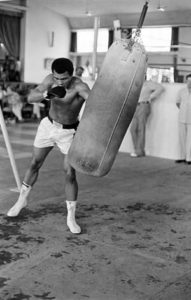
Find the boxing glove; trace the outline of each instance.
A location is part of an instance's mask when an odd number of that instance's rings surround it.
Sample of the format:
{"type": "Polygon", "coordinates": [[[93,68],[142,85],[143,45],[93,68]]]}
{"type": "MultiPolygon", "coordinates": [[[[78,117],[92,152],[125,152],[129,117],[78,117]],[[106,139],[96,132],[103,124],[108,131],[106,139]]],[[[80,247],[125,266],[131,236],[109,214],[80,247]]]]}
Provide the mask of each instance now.
{"type": "Polygon", "coordinates": [[[56,97],[57,98],[64,98],[66,94],[66,91],[64,87],[62,86],[57,86],[55,87],[50,89],[47,93],[46,99],[50,100],[56,97]]]}

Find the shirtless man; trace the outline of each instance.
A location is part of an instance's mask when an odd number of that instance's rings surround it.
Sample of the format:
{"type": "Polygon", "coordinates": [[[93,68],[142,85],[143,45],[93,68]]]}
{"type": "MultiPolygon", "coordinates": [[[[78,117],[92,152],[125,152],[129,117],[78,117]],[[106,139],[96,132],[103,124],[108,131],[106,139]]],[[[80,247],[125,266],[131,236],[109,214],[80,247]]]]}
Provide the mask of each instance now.
{"type": "Polygon", "coordinates": [[[45,99],[50,101],[50,107],[48,116],[43,119],[39,125],[34,142],[33,157],[30,165],[25,175],[21,188],[19,198],[13,207],[8,211],[7,216],[12,217],[16,217],[27,204],[27,199],[30,192],[37,179],[41,167],[45,159],[56,143],[63,155],[64,170],[66,175],[65,180],[65,188],[67,212],[67,225],[72,233],[80,233],[81,229],[75,220],[75,215],[76,203],[78,191],[78,187],[75,170],[70,166],[67,158],[67,154],[79,122],[78,119],[79,113],[84,102],[88,98],[89,92],[89,88],[81,79],[72,76],[73,74],[73,64],[69,59],[63,58],[58,58],[53,61],[52,66],[52,73],[45,77],[42,83],[32,90],[28,98],[28,103],[38,103],[45,99]]]}

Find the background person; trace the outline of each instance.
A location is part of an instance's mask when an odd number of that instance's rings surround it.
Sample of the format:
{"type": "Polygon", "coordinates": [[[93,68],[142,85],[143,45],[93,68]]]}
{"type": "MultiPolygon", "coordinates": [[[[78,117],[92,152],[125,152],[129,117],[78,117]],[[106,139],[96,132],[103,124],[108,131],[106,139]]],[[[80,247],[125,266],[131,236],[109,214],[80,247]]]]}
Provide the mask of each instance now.
{"type": "Polygon", "coordinates": [[[12,90],[11,86],[9,86],[7,87],[6,98],[7,102],[11,112],[12,112],[16,119],[16,121],[18,121],[22,122],[23,120],[22,114],[22,110],[23,104],[20,95],[16,92],[12,90]]]}
{"type": "Polygon", "coordinates": [[[140,157],[145,156],[145,133],[147,120],[151,112],[151,102],[157,98],[164,91],[164,87],[160,84],[151,80],[146,80],[143,84],[140,95],[139,99],[134,116],[133,117],[130,128],[130,131],[132,138],[134,148],[134,152],[130,154],[133,157],[140,157]]]}
{"type": "Polygon", "coordinates": [[[0,85],[0,105],[2,110],[3,108],[4,100],[6,95],[6,91],[4,90],[3,85],[0,85]]]}
{"type": "Polygon", "coordinates": [[[186,87],[181,89],[178,93],[176,101],[176,104],[179,109],[179,129],[180,149],[180,159],[176,160],[177,163],[184,163],[191,164],[191,73],[186,76],[186,87]]]}
{"type": "Polygon", "coordinates": [[[84,71],[84,68],[82,66],[78,66],[75,71],[75,76],[81,78],[84,71]]]}
{"type": "Polygon", "coordinates": [[[41,103],[33,103],[33,107],[32,116],[33,118],[38,120],[39,122],[41,119],[41,108],[44,108],[45,106],[45,104],[41,103]]]}

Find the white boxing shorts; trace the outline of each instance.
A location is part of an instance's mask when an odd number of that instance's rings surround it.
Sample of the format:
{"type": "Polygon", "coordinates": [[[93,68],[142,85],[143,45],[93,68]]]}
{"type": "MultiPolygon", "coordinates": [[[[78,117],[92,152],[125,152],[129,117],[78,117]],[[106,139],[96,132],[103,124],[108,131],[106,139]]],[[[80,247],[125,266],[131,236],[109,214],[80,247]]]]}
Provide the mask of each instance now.
{"type": "Polygon", "coordinates": [[[52,147],[56,145],[57,145],[60,150],[63,154],[67,154],[69,150],[71,144],[73,140],[74,135],[76,131],[74,128],[63,128],[64,125],[61,124],[52,120],[51,121],[49,117],[46,117],[42,119],[40,123],[35,137],[34,144],[35,147],[40,148],[52,147]]]}

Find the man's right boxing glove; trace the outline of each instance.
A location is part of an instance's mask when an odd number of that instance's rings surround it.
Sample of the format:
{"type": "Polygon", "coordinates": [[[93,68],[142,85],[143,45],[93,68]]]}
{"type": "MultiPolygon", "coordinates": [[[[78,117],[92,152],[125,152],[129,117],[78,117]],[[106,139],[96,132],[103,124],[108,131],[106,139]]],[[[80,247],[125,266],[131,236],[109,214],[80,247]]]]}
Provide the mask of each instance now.
{"type": "Polygon", "coordinates": [[[45,91],[43,94],[45,100],[50,100],[56,97],[57,98],[64,98],[66,94],[66,91],[64,87],[62,86],[57,86],[53,88],[52,87],[49,91],[45,91]]]}
{"type": "Polygon", "coordinates": [[[64,98],[66,94],[66,91],[64,87],[62,86],[57,86],[53,88],[48,91],[47,96],[49,99],[52,99],[56,97],[59,98],[64,98]]]}

